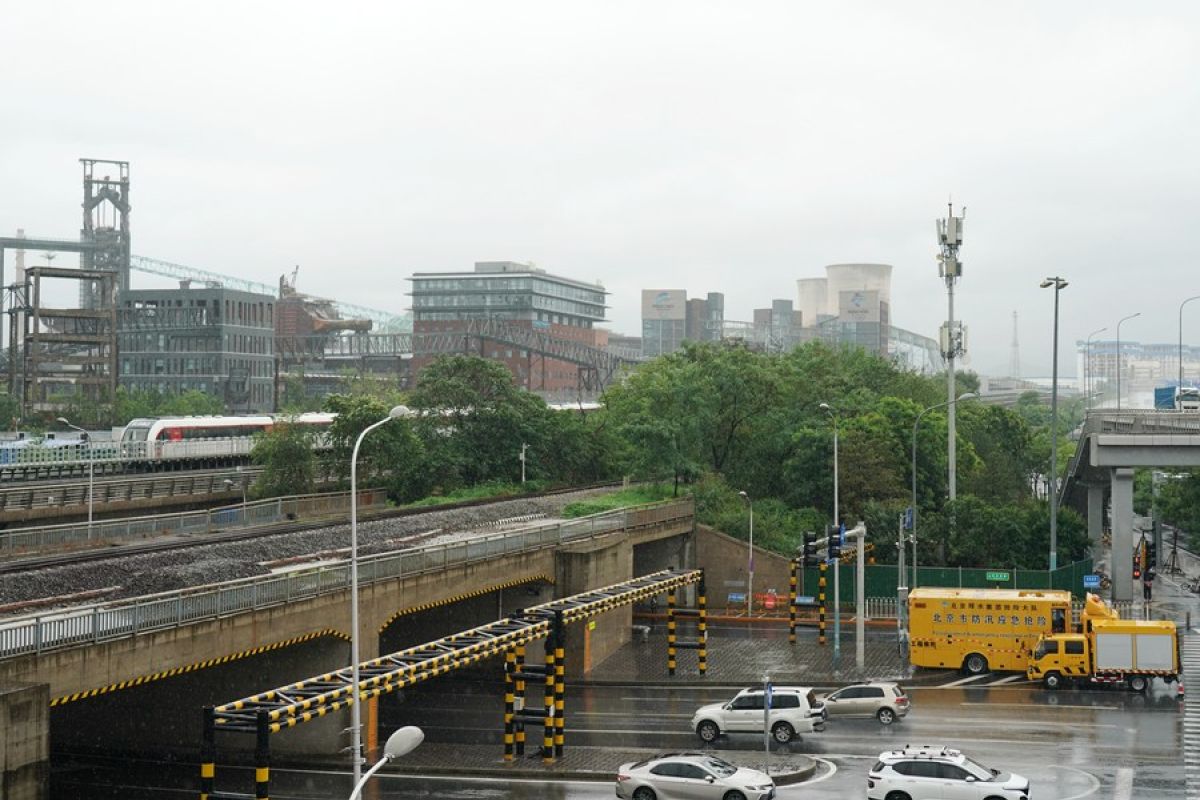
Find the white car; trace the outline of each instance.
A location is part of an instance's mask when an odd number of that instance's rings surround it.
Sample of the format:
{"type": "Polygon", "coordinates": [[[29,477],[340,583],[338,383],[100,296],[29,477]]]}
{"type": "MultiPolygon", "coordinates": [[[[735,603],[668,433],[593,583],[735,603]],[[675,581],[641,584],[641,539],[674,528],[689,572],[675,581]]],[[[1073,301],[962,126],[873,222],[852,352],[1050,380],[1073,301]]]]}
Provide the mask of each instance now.
{"type": "MultiPolygon", "coordinates": [[[[756,733],[761,735],[764,731],[764,693],[760,687],[740,691],[731,701],[706,705],[696,711],[691,722],[692,728],[703,741],[711,742],[726,733],[756,733]]],[[[773,689],[768,727],[773,738],[780,743],[790,742],[795,736],[820,730],[824,723],[824,706],[817,701],[811,689],[807,687],[777,687],[773,689]]]]}
{"type": "Polygon", "coordinates": [[[759,771],[736,766],[716,757],[700,753],[667,754],[645,761],[624,764],[619,767],[616,783],[616,796],[625,800],[772,800],[775,796],[775,784],[769,776],[759,771]]]}
{"type": "Polygon", "coordinates": [[[881,753],[878,761],[867,774],[867,800],[1029,800],[1030,786],[1028,779],[1018,775],[988,768],[963,755],[960,751],[940,746],[909,746],[903,749],[881,753]]]}

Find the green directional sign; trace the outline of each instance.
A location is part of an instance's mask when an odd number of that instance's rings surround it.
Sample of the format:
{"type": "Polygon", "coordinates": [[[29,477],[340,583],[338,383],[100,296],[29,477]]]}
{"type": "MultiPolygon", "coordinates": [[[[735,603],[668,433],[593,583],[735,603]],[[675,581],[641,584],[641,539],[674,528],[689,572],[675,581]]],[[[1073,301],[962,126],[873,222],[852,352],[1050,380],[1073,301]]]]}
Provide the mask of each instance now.
{"type": "Polygon", "coordinates": [[[986,580],[989,582],[1006,582],[1010,581],[1010,572],[1006,571],[986,571],[986,580]]]}

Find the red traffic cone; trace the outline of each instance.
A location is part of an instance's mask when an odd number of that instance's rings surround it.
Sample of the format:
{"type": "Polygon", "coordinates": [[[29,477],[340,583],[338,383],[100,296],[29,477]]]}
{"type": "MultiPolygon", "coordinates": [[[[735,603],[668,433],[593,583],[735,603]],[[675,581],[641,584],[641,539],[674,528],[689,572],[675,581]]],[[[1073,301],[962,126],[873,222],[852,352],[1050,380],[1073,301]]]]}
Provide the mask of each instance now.
{"type": "Polygon", "coordinates": [[[1177,688],[1177,700],[1183,700],[1185,696],[1185,692],[1184,685],[1182,680],[1179,680],[1177,688]]]}

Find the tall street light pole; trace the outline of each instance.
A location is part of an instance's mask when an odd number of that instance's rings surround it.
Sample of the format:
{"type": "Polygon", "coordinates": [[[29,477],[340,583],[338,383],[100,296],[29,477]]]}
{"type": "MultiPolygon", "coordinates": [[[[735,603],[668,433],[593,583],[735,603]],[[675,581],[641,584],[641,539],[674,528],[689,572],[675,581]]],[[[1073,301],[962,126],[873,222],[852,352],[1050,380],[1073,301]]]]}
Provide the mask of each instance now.
{"type": "Polygon", "coordinates": [[[366,427],[358,436],[352,452],[351,469],[351,554],[350,558],[352,683],[351,706],[351,744],[354,782],[356,786],[361,782],[363,756],[361,742],[360,651],[359,643],[360,635],[358,620],[359,601],[358,596],[357,513],[357,458],[362,441],[368,433],[392,420],[412,413],[406,406],[398,405],[391,409],[387,417],[366,427]]]}
{"type": "Polygon", "coordinates": [[[1057,497],[1058,493],[1057,430],[1058,405],[1057,400],[1059,295],[1062,289],[1069,285],[1067,281],[1057,276],[1042,280],[1040,288],[1054,288],[1053,350],[1052,359],[1052,409],[1051,432],[1050,483],[1050,535],[1049,568],[1052,573],[1057,567],[1057,497]]]}
{"type": "Polygon", "coordinates": [[[1182,329],[1183,309],[1186,304],[1195,300],[1200,299],[1200,295],[1187,298],[1180,303],[1179,310],[1179,325],[1178,329],[1179,333],[1178,344],[1178,387],[1182,389],[1183,385],[1184,370],[1183,367],[1183,342],[1182,329]]]}
{"type": "Polygon", "coordinates": [[[1085,407],[1090,411],[1092,395],[1092,381],[1091,354],[1091,343],[1093,338],[1100,333],[1108,331],[1106,326],[1091,333],[1087,338],[1085,353],[1085,407]]]}
{"type": "Polygon", "coordinates": [[[1122,394],[1121,383],[1121,346],[1120,329],[1123,322],[1140,316],[1140,311],[1119,320],[1116,329],[1116,357],[1117,399],[1117,410],[1120,411],[1121,407],[1122,394]]]}
{"type": "Polygon", "coordinates": [[[949,406],[953,407],[957,402],[977,398],[977,394],[973,392],[968,392],[962,394],[955,399],[927,407],[918,414],[914,423],[911,443],[912,507],[912,529],[911,533],[912,545],[912,573],[911,588],[916,588],[918,584],[917,537],[917,518],[918,514],[917,505],[917,436],[920,422],[924,415],[932,411],[949,406]]]}
{"type": "MultiPolygon", "coordinates": [[[[838,419],[837,415],[828,403],[822,403],[818,406],[830,416],[833,427],[833,518],[834,529],[832,535],[840,536],[841,528],[839,502],[839,471],[838,458],[839,442],[838,419]]],[[[833,563],[834,631],[834,648],[833,659],[836,668],[840,661],[840,563],[833,563]]]]}
{"type": "Polygon", "coordinates": [[[739,495],[748,506],[749,514],[749,534],[748,557],[747,602],[747,616],[748,620],[752,616],[753,596],[754,554],[753,546],[754,532],[754,521],[752,501],[746,491],[740,491],[739,495]]]}
{"type": "Polygon", "coordinates": [[[420,728],[413,726],[405,726],[395,731],[386,742],[384,749],[384,756],[364,775],[357,782],[348,800],[356,800],[361,797],[363,789],[370,778],[384,766],[392,761],[405,755],[415,749],[424,740],[424,733],[420,728]]]}
{"type": "Polygon", "coordinates": [[[87,538],[91,540],[93,531],[93,498],[94,476],[94,460],[90,435],[85,429],[71,423],[64,417],[58,417],[57,421],[69,428],[78,432],[87,444],[88,468],[88,518],[87,525],[88,531],[87,538]]]}

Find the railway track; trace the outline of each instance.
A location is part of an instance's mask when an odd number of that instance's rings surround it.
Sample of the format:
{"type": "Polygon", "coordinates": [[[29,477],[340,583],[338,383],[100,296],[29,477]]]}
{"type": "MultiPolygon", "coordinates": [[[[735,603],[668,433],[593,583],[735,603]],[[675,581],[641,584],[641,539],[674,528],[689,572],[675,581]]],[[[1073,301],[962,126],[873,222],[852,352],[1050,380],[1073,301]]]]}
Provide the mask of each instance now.
{"type": "MultiPolygon", "coordinates": [[[[300,521],[206,535],[199,537],[191,535],[168,535],[154,540],[109,546],[92,550],[79,550],[0,562],[0,574],[13,574],[91,562],[96,562],[164,551],[257,539],[262,537],[324,528],[341,522],[325,519],[306,521],[300,521]]],[[[426,513],[468,508],[521,499],[534,499],[620,486],[621,482],[608,482],[518,495],[461,501],[430,506],[391,508],[367,517],[368,521],[416,516],[426,513]]]]}

